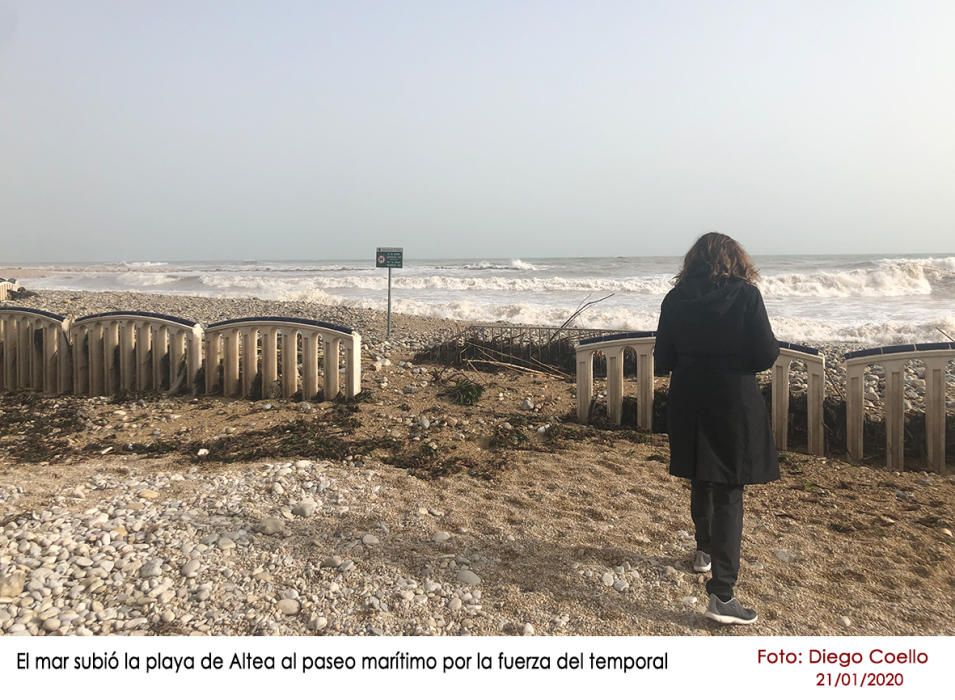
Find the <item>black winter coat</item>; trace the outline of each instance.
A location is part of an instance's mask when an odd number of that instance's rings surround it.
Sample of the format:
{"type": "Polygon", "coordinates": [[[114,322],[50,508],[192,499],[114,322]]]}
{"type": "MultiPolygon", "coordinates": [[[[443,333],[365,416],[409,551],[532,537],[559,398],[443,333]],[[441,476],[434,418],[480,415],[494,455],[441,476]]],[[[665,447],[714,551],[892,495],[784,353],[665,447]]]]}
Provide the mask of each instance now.
{"type": "Polygon", "coordinates": [[[663,300],[654,351],[655,368],[659,373],[672,372],[668,398],[667,425],[670,444],[670,473],[675,476],[727,484],[765,483],[779,478],[778,459],[765,401],[758,390],[755,372],[770,368],[778,356],[779,350],[758,287],[741,280],[731,280],[717,286],[700,277],[691,277],[672,289],[663,300]]]}

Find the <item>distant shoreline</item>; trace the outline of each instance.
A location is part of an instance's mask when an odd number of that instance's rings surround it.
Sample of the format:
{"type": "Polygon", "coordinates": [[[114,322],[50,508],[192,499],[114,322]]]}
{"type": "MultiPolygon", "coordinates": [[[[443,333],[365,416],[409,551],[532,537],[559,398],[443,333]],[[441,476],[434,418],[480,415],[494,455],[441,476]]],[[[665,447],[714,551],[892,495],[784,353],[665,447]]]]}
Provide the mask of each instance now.
{"type": "MultiPolygon", "coordinates": [[[[581,304],[600,299],[580,316],[580,325],[611,330],[646,330],[655,328],[662,299],[670,291],[680,258],[679,257],[545,258],[405,260],[405,268],[395,271],[392,282],[394,310],[427,318],[453,319],[468,324],[501,321],[516,325],[559,327],[581,304]]],[[[862,347],[944,340],[942,332],[955,337],[952,303],[955,298],[955,255],[939,258],[912,256],[891,259],[863,254],[850,256],[757,256],[761,277],[759,283],[778,337],[815,346],[858,342],[862,347]]],[[[389,277],[368,259],[335,262],[299,260],[286,263],[254,261],[179,263],[146,261],[104,264],[0,265],[0,273],[33,290],[77,290],[126,294],[121,303],[129,304],[129,293],[189,297],[307,301],[329,308],[340,305],[384,311],[389,277]]]]}
{"type": "Polygon", "coordinates": [[[50,275],[52,271],[42,270],[32,267],[4,267],[0,269],[0,278],[12,278],[16,279],[27,278],[44,278],[50,275]]]}

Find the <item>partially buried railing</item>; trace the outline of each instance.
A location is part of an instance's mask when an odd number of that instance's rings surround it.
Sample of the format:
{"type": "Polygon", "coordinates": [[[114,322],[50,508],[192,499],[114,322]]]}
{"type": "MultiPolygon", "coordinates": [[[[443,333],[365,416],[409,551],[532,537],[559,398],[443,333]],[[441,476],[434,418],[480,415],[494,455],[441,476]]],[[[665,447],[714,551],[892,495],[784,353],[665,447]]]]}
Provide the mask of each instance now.
{"type": "Polygon", "coordinates": [[[0,390],[9,392],[27,390],[97,396],[149,391],[177,393],[182,391],[220,393],[230,396],[252,396],[254,383],[258,380],[260,397],[318,396],[320,387],[325,398],[335,398],[342,392],[349,399],[361,392],[361,335],[347,327],[308,319],[277,317],[255,317],[213,322],[207,329],[190,320],[158,313],[126,311],[98,313],[71,320],[47,311],[3,305],[0,309],[0,390]]]}
{"type": "Polygon", "coordinates": [[[227,396],[252,396],[255,379],[259,376],[261,396],[267,398],[279,396],[291,398],[301,389],[303,399],[312,399],[319,394],[319,355],[321,350],[323,373],[322,393],[326,399],[335,399],[344,384],[344,395],[349,399],[361,392],[361,336],[348,327],[306,319],[279,317],[252,317],[212,323],[207,328],[205,339],[205,393],[221,393],[227,396]],[[339,373],[341,351],[345,356],[343,378],[339,373]]]}
{"type": "Polygon", "coordinates": [[[789,401],[790,397],[790,368],[793,361],[801,362],[806,366],[807,380],[807,445],[809,454],[824,455],[824,424],[823,409],[825,394],[825,359],[818,349],[802,345],[779,341],[780,353],[772,368],[772,421],[777,449],[788,450],[789,401]],[[785,386],[785,390],[777,390],[785,386]]]}
{"type": "Polygon", "coordinates": [[[50,312],[20,307],[0,307],[0,355],[2,359],[2,371],[0,375],[0,390],[10,392],[20,390],[32,390],[50,394],[63,393],[70,389],[71,375],[70,352],[66,333],[70,322],[62,316],[50,312]]]}
{"type": "Polygon", "coordinates": [[[176,393],[183,390],[196,391],[196,376],[200,369],[203,331],[200,325],[190,320],[168,315],[146,312],[118,311],[88,315],[75,320],[70,329],[74,360],[74,393],[94,396],[149,391],[176,393]]]}
{"type": "MultiPolygon", "coordinates": [[[[606,357],[607,377],[607,413],[611,423],[620,424],[622,419],[624,380],[624,360],[626,351],[631,348],[636,354],[637,396],[637,428],[648,431],[652,429],[654,390],[654,374],[653,351],[656,333],[649,331],[637,331],[594,337],[580,341],[577,346],[577,412],[579,421],[585,423],[589,421],[593,395],[593,361],[596,353],[602,353],[606,357]]],[[[780,354],[774,365],[772,373],[773,391],[772,418],[777,445],[781,449],[788,448],[788,424],[790,384],[790,364],[795,360],[806,363],[808,378],[808,448],[810,453],[821,455],[824,451],[823,426],[823,406],[825,387],[824,358],[817,349],[780,341],[780,354]]]]}
{"type": "Polygon", "coordinates": [[[907,362],[922,361],[925,368],[925,397],[926,454],[929,467],[940,471],[945,467],[946,427],[946,372],[948,363],[955,358],[955,342],[938,342],[880,347],[846,353],[844,357],[847,375],[847,451],[851,459],[859,461],[863,458],[865,375],[866,367],[879,364],[885,372],[885,396],[884,400],[886,445],[886,463],[889,468],[902,470],[904,461],[905,371],[907,362]]]}
{"type": "Polygon", "coordinates": [[[638,386],[637,401],[637,427],[643,430],[651,430],[653,413],[653,349],[655,342],[655,333],[650,331],[638,331],[593,337],[579,341],[576,352],[577,364],[577,389],[578,421],[586,423],[589,419],[590,406],[593,399],[593,361],[595,353],[600,352],[606,357],[607,379],[607,411],[609,419],[615,424],[620,424],[622,419],[624,379],[624,358],[626,350],[630,347],[636,353],[638,386]]]}

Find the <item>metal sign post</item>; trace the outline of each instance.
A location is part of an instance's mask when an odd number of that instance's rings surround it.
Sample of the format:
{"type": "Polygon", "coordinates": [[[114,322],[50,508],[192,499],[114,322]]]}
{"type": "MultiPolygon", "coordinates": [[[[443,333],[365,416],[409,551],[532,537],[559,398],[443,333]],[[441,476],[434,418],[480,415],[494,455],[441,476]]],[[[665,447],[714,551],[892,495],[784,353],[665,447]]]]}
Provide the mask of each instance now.
{"type": "Polygon", "coordinates": [[[403,268],[403,248],[388,248],[378,247],[376,253],[376,267],[381,268],[383,267],[388,269],[388,292],[387,315],[386,338],[390,338],[391,332],[391,280],[392,276],[391,272],[393,268],[403,268]]]}

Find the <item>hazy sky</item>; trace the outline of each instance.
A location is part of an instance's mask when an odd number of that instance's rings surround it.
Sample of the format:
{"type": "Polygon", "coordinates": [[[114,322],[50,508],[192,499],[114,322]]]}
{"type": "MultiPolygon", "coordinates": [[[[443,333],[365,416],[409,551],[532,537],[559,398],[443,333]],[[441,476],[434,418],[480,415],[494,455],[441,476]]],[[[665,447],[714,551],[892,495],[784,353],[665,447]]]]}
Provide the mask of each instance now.
{"type": "Polygon", "coordinates": [[[631,2],[400,2],[199,2],[0,1],[0,261],[370,258],[376,245],[402,245],[410,257],[541,257],[565,255],[681,254],[697,234],[717,229],[739,237],[754,253],[948,252],[955,248],[955,1],[631,2]]]}

